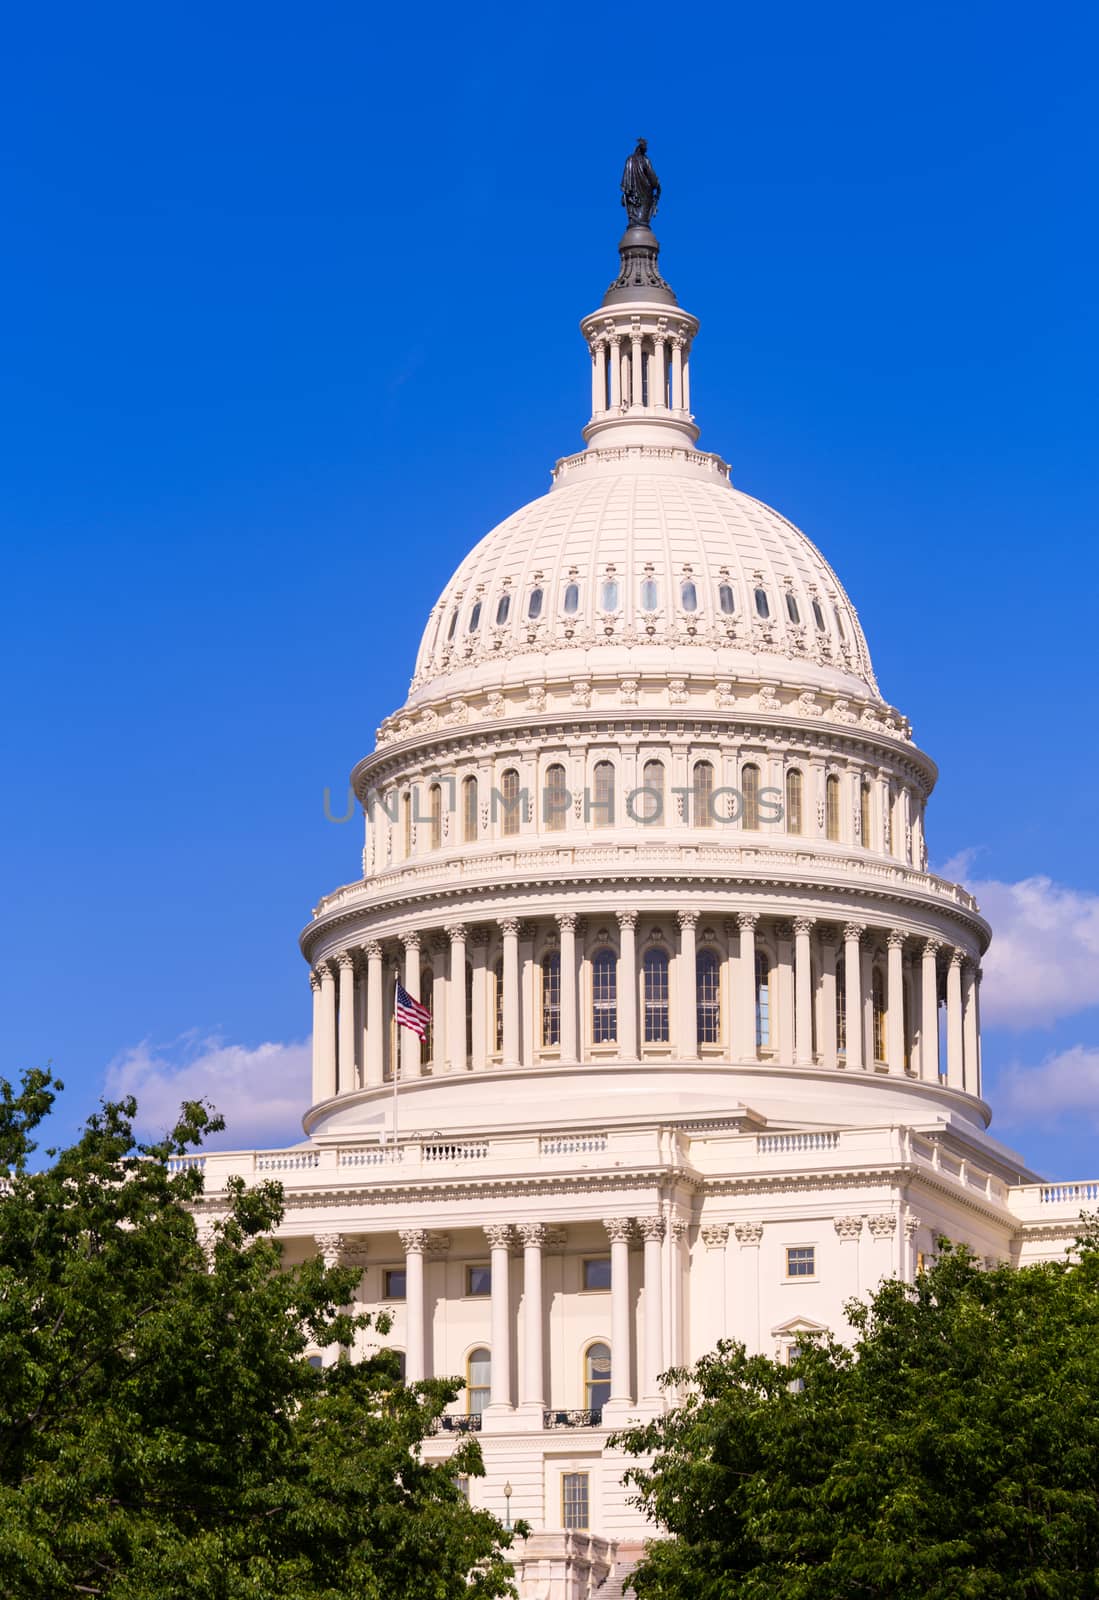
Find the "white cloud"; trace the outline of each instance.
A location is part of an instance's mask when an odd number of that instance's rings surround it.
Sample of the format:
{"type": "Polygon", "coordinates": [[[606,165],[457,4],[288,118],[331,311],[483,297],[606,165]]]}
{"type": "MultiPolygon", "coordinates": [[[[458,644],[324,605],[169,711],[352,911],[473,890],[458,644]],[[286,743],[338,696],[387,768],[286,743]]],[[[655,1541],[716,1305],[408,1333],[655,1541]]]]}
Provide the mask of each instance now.
{"type": "Polygon", "coordinates": [[[311,1076],[311,1042],[263,1043],[253,1048],[225,1043],[221,1038],[190,1035],[165,1046],[153,1046],[146,1040],[115,1057],[107,1067],[105,1085],[107,1099],[132,1094],[138,1102],[137,1129],[142,1136],[158,1136],[174,1124],[182,1101],[204,1099],[225,1116],[226,1132],[209,1140],[210,1146],[237,1149],[276,1143],[295,1143],[302,1139],[301,1113],[310,1100],[311,1076]]]}
{"type": "Polygon", "coordinates": [[[1099,1048],[1079,1044],[1050,1056],[1037,1067],[1010,1066],[1000,1077],[996,1099],[998,1114],[1005,1122],[1054,1128],[1068,1118],[1099,1128],[1099,1048]]]}
{"type": "Polygon", "coordinates": [[[1011,1028],[1042,1027],[1099,1004],[1099,895],[1074,890],[1040,875],[1012,883],[972,876],[972,866],[978,851],[967,849],[944,864],[940,874],[963,883],[977,898],[981,911],[992,927],[993,941],[982,963],[984,975],[981,991],[982,1024],[1011,1028]]]}

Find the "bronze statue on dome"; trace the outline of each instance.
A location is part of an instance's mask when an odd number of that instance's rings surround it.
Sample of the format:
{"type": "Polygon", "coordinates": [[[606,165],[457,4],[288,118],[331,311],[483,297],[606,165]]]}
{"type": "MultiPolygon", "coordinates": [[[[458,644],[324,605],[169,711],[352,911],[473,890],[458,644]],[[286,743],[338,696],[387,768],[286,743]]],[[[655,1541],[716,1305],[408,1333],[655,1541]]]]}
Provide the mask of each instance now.
{"type": "Polygon", "coordinates": [[[639,137],[635,151],[627,157],[621,181],[622,203],[627,211],[629,227],[638,226],[648,228],[656,212],[661,190],[660,182],[647,155],[647,140],[639,137]]]}

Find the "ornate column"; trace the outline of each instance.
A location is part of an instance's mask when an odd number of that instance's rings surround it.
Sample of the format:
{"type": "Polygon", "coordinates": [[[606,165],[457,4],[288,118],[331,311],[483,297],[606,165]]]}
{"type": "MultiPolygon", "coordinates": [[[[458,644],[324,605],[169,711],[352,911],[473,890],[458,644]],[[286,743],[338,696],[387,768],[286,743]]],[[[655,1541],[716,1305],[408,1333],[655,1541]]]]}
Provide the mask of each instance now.
{"type": "Polygon", "coordinates": [[[489,1224],[484,1229],[491,1252],[491,1408],[511,1408],[510,1370],[511,1366],[510,1266],[509,1256],[512,1230],[511,1224],[489,1224]]]}
{"type": "Polygon", "coordinates": [[[661,1395],[658,1379],[664,1367],[663,1352],[662,1246],[665,1229],[664,1217],[641,1218],[638,1224],[644,1243],[644,1344],[645,1350],[643,1398],[654,1403],[660,1403],[661,1395]]]}
{"type": "Polygon", "coordinates": [[[636,955],[636,934],[637,913],[633,911],[619,911],[617,917],[620,933],[618,999],[618,1052],[620,1060],[632,1062],[638,1060],[638,989],[636,955]]]}
{"type": "MultiPolygon", "coordinates": [[[[760,1273],[761,1244],[764,1225],[759,1221],[739,1220],[733,1222],[733,1229],[740,1251],[740,1271],[742,1303],[742,1324],[748,1331],[746,1342],[750,1353],[762,1353],[760,1273]]],[[[726,1327],[734,1325],[730,1306],[726,1312],[726,1327]]]]}
{"type": "Polygon", "coordinates": [[[503,1019],[502,1064],[504,1068],[514,1068],[519,1066],[519,989],[518,940],[519,923],[517,918],[504,918],[499,924],[503,940],[503,1019]]]}
{"type": "Polygon", "coordinates": [[[666,342],[664,336],[655,336],[653,343],[653,355],[650,367],[649,398],[650,407],[657,406],[664,410],[666,403],[666,342]]]}
{"type": "Polygon", "coordinates": [[[696,931],[698,913],[694,911],[681,911],[676,914],[680,931],[678,961],[678,980],[679,1019],[678,1023],[679,1055],[684,1060],[698,1060],[697,1013],[697,974],[696,931]]]}
{"type": "Polygon", "coordinates": [[[865,930],[861,924],[849,923],[844,928],[846,1063],[848,1069],[862,1068],[863,1064],[862,1042],[863,1038],[863,1025],[861,987],[861,940],[865,930]]]}
{"type": "Polygon", "coordinates": [[[755,928],[759,919],[757,913],[742,912],[737,914],[739,933],[739,954],[736,964],[736,994],[733,1007],[733,1022],[739,1036],[736,1054],[739,1059],[744,1061],[756,1059],[755,928]]]}
{"type": "Polygon", "coordinates": [[[612,410],[616,410],[621,406],[622,400],[621,369],[621,342],[619,337],[616,333],[610,338],[609,353],[611,382],[610,387],[610,403],[612,410]]]}
{"type": "Polygon", "coordinates": [[[795,959],[795,1062],[800,1065],[813,1064],[813,1041],[812,1018],[813,996],[811,958],[811,936],[814,919],[802,917],[794,919],[795,959]]]}
{"type": "Polygon", "coordinates": [[[537,988],[535,977],[534,946],[535,926],[532,921],[524,920],[519,923],[519,972],[520,1064],[529,1068],[535,1063],[540,1036],[536,1028],[537,988]]]}
{"type": "Polygon", "coordinates": [[[489,937],[489,928],[482,926],[473,926],[470,937],[472,948],[472,1017],[471,1040],[472,1047],[471,1070],[485,1069],[491,1051],[488,1031],[490,1007],[490,977],[487,961],[489,937]]]}
{"type": "Polygon", "coordinates": [[[894,929],[887,933],[887,978],[886,1061],[891,1073],[904,1074],[904,1046],[903,933],[894,929]]]}
{"type": "Polygon", "coordinates": [[[644,393],[643,380],[642,337],[640,333],[631,334],[631,406],[642,406],[644,393]]]}
{"type": "Polygon", "coordinates": [[[322,984],[319,972],[315,969],[310,969],[309,980],[312,993],[312,1102],[316,1103],[325,1098],[324,1089],[323,1046],[323,1015],[322,984]]]}
{"type": "Polygon", "coordinates": [[[592,412],[594,417],[605,409],[605,381],[603,367],[603,358],[604,346],[602,341],[594,341],[591,346],[592,366],[592,412]]]}
{"type": "Polygon", "coordinates": [[[820,930],[819,943],[821,970],[820,1023],[819,1036],[820,1052],[825,1064],[835,1068],[837,1061],[836,1009],[837,959],[837,936],[835,928],[827,924],[820,930]]]}
{"type": "Polygon", "coordinates": [[[466,931],[464,924],[452,924],[445,929],[450,942],[449,971],[449,1010],[448,1025],[450,1070],[456,1074],[466,1071],[466,1049],[467,1027],[466,1004],[466,931]]]}
{"type": "Polygon", "coordinates": [[[356,1005],[355,1034],[357,1063],[358,1067],[358,1082],[365,1087],[367,1082],[366,1074],[369,1045],[368,1036],[368,973],[364,948],[360,948],[356,953],[356,979],[355,983],[356,1005]]]}
{"type": "Polygon", "coordinates": [[[577,1036],[578,1026],[576,936],[577,916],[572,913],[559,913],[556,918],[560,933],[560,1024],[561,1032],[560,1061],[562,1065],[575,1063],[578,1058],[577,1036]]]}
{"type": "Polygon", "coordinates": [[[399,1235],[405,1254],[406,1282],[406,1377],[408,1382],[422,1381],[426,1376],[426,1323],[424,1261],[428,1237],[426,1229],[414,1228],[401,1231],[399,1235]]]}
{"type": "Polygon", "coordinates": [[[940,1078],[937,956],[941,946],[939,940],[927,939],[923,947],[922,963],[920,1037],[920,1067],[922,1080],[938,1084],[940,1078]]]}
{"type": "MultiPolygon", "coordinates": [[[[400,936],[405,953],[403,986],[410,996],[416,1000],[420,999],[421,942],[420,933],[413,932],[400,936]]],[[[422,1074],[422,1056],[421,1041],[409,1028],[399,1029],[401,1062],[400,1067],[400,1077],[407,1079],[418,1077],[422,1074]]]]}
{"type": "Polygon", "coordinates": [[[318,970],[320,978],[321,1041],[319,1071],[319,1093],[315,1098],[324,1099],[335,1096],[337,1092],[337,1046],[336,1027],[337,997],[336,978],[329,963],[322,963],[318,970]]]}
{"type": "Polygon", "coordinates": [[[631,1351],[631,1314],[629,1280],[629,1244],[633,1229],[632,1220],[627,1218],[605,1219],[604,1225],[611,1243],[611,1386],[610,1403],[627,1407],[633,1404],[633,1393],[631,1351]]]}
{"type": "Polygon", "coordinates": [[[383,1083],[385,1028],[383,986],[383,953],[380,941],[371,940],[364,946],[367,965],[367,990],[365,1078],[367,1087],[378,1087],[383,1083]]]}
{"type": "Polygon", "coordinates": [[[343,1094],[355,1089],[355,1017],[354,996],[355,984],[354,961],[350,951],[341,951],[336,958],[338,974],[338,1092],[343,1094]]]}
{"type": "Polygon", "coordinates": [[[947,975],[947,1079],[949,1087],[964,1090],[964,1045],[961,978],[963,951],[956,947],[950,953],[947,975]]]}
{"type": "Polygon", "coordinates": [[[431,1072],[437,1075],[449,1070],[450,1037],[449,996],[450,989],[447,964],[448,941],[444,932],[435,932],[431,939],[431,957],[433,980],[431,995],[425,1000],[432,1012],[432,1033],[431,1072]]]}
{"type": "Polygon", "coordinates": [[[672,353],[672,409],[677,410],[685,409],[683,394],[683,337],[674,334],[671,339],[672,353]]]}
{"type": "MultiPolygon", "coordinates": [[[[546,1243],[547,1228],[541,1223],[518,1224],[517,1230],[523,1245],[523,1312],[524,1356],[520,1403],[540,1413],[545,1405],[543,1294],[543,1250],[546,1243]]],[[[536,1425],[541,1426],[540,1414],[536,1425]]]]}
{"type": "Polygon", "coordinates": [[[974,1094],[979,1093],[978,1049],[977,994],[978,970],[974,961],[968,959],[964,964],[962,974],[963,1002],[964,1082],[965,1091],[974,1094]]]}
{"type": "MultiPolygon", "coordinates": [[[[794,982],[793,959],[793,930],[790,922],[782,921],[775,926],[777,958],[777,1049],[784,1061],[790,1062],[794,1061],[794,982]]],[[[772,1050],[776,1043],[772,1036],[772,1050]]]]}

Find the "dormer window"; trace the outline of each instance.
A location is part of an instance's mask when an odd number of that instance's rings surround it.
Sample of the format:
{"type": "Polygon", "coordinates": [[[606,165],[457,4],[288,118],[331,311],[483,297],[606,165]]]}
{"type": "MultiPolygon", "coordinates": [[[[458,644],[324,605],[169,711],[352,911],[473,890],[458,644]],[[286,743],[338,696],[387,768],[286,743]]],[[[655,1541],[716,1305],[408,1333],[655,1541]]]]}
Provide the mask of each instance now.
{"type": "Polygon", "coordinates": [[[650,577],[641,581],[640,592],[640,606],[643,611],[651,612],[658,608],[658,587],[656,581],[650,577]]]}
{"type": "Polygon", "coordinates": [[[507,622],[510,609],[510,593],[504,593],[500,598],[496,611],[496,626],[503,626],[507,622]]]}
{"type": "Polygon", "coordinates": [[[681,586],[681,604],[684,611],[690,613],[696,612],[698,608],[697,590],[694,582],[686,579],[681,586]]]}
{"type": "Polygon", "coordinates": [[[735,596],[733,588],[730,583],[721,583],[718,589],[719,608],[724,615],[732,615],[735,611],[735,596]]]}
{"type": "Polygon", "coordinates": [[[754,592],[755,605],[757,613],[759,617],[766,620],[770,617],[769,601],[766,591],[762,588],[756,588],[754,592]]]}
{"type": "Polygon", "coordinates": [[[800,624],[800,617],[799,610],[795,596],[791,592],[787,591],[785,597],[786,608],[789,620],[794,624],[800,624]]]}
{"type": "Polygon", "coordinates": [[[532,590],[529,597],[527,615],[529,620],[534,620],[541,616],[543,600],[543,590],[539,587],[532,590]]]}
{"type": "Polygon", "coordinates": [[[471,633],[475,632],[479,626],[482,608],[482,604],[481,600],[477,600],[474,605],[470,614],[468,626],[468,632],[471,633]]]}
{"type": "Polygon", "coordinates": [[[616,579],[609,578],[604,580],[601,590],[601,606],[604,611],[610,612],[617,611],[619,604],[619,586],[616,579]]]}
{"type": "Polygon", "coordinates": [[[565,588],[562,611],[567,615],[575,615],[579,607],[579,587],[577,583],[571,581],[565,588]]]}
{"type": "Polygon", "coordinates": [[[815,624],[818,630],[822,632],[826,631],[826,626],[822,608],[818,600],[814,599],[812,602],[812,607],[815,624]]]}
{"type": "Polygon", "coordinates": [[[456,630],[459,615],[458,608],[455,608],[451,615],[446,637],[448,643],[453,640],[456,630]]]}

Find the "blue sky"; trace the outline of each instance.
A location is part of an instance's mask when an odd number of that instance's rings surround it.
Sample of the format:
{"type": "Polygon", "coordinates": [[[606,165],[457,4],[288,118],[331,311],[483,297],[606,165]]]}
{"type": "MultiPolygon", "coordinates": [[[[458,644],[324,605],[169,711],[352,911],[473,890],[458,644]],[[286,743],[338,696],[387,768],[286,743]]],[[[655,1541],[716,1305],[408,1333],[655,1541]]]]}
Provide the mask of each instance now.
{"type": "Polygon", "coordinates": [[[739,486],[779,507],[822,545],[860,608],[882,685],[943,771],[930,813],[932,863],[957,862],[1003,931],[985,1003],[985,1070],[1000,1133],[1051,1175],[1099,1177],[1099,838],[1095,808],[1096,454],[1096,14],[1093,7],[750,7],[389,8],[194,5],[22,8],[9,16],[0,75],[5,175],[0,270],[6,312],[1,387],[4,743],[3,1072],[51,1059],[70,1087],[58,1131],[69,1132],[108,1085],[137,1084],[154,1111],[194,1083],[222,1082],[238,1138],[292,1139],[310,999],[295,936],[321,892],[356,875],[358,827],[327,824],[321,807],[404,694],[423,617],[460,556],[492,523],[545,489],[552,460],[578,446],[589,386],[577,319],[595,306],[615,266],[620,163],[643,132],[663,181],[662,260],[682,302],[703,319],[692,374],[704,445],[730,457],[739,486]]]}

